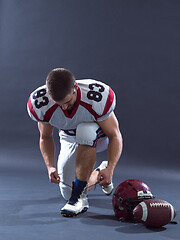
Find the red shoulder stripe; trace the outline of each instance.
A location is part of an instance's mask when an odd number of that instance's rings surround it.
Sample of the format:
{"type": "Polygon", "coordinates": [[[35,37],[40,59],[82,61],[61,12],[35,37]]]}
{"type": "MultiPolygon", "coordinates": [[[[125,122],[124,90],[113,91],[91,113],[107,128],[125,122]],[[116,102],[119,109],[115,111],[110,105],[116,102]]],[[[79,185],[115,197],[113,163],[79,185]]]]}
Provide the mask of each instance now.
{"type": "Polygon", "coordinates": [[[36,113],[32,105],[31,100],[31,94],[28,101],[28,107],[31,113],[37,121],[44,122],[49,122],[49,121],[51,118],[54,112],[57,108],[59,106],[58,104],[54,104],[50,109],[47,109],[49,110],[45,113],[44,118],[43,120],[39,119],[39,118],[36,113]]]}
{"type": "Polygon", "coordinates": [[[41,121],[38,117],[35,111],[34,110],[34,109],[31,102],[31,94],[28,101],[28,106],[29,110],[34,117],[37,121],[41,121]]]}
{"type": "Polygon", "coordinates": [[[45,122],[49,122],[54,112],[59,106],[58,104],[54,104],[50,109],[47,109],[49,110],[45,113],[43,121],[45,122]]]}
{"type": "Polygon", "coordinates": [[[109,87],[109,93],[106,103],[102,116],[106,114],[109,110],[114,100],[114,94],[113,90],[109,87]]]}
{"type": "Polygon", "coordinates": [[[93,110],[91,105],[85,102],[81,101],[80,100],[80,105],[81,105],[87,109],[95,118],[96,120],[100,117],[101,117],[106,114],[109,110],[114,100],[114,94],[113,90],[109,87],[109,93],[106,103],[104,110],[102,115],[99,115],[93,110]]]}

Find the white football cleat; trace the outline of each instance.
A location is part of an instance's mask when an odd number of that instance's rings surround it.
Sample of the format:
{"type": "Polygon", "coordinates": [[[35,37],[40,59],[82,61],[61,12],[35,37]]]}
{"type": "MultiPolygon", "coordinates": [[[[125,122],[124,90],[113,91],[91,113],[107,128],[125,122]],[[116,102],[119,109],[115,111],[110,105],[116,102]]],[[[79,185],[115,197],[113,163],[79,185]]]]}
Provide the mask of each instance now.
{"type": "Polygon", "coordinates": [[[61,214],[65,217],[71,217],[76,216],[81,213],[83,213],[87,211],[89,207],[88,200],[86,196],[87,196],[87,185],[80,194],[77,188],[76,190],[74,185],[73,183],[73,188],[71,198],[69,200],[61,210],[61,214]]]}
{"type": "Polygon", "coordinates": [[[103,169],[107,168],[108,162],[109,161],[102,161],[102,163],[94,170],[99,171],[103,169]]]}
{"type": "Polygon", "coordinates": [[[77,216],[78,214],[86,212],[88,210],[89,206],[87,197],[83,198],[80,197],[76,203],[72,204],[71,205],[68,201],[66,204],[61,210],[61,214],[65,217],[70,217],[77,216]]]}
{"type": "MultiPolygon", "coordinates": [[[[113,192],[114,187],[113,183],[109,183],[111,184],[107,185],[107,187],[102,187],[104,186],[101,187],[103,192],[108,196],[109,195],[113,192]]],[[[107,168],[108,162],[109,161],[101,161],[103,162],[99,165],[100,166],[95,169],[96,171],[100,171],[106,168],[107,168]]]]}
{"type": "Polygon", "coordinates": [[[103,187],[102,185],[102,191],[108,196],[109,194],[110,196],[113,191],[114,187],[113,183],[110,184],[106,186],[108,187],[103,187]]]}

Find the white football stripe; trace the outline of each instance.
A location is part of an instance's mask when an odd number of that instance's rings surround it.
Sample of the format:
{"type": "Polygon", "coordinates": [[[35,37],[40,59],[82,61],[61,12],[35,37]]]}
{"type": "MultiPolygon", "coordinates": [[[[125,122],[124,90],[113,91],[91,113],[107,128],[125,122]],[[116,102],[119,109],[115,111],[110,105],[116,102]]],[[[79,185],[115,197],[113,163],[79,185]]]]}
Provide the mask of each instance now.
{"type": "Polygon", "coordinates": [[[142,221],[146,221],[147,220],[147,216],[148,210],[146,204],[143,202],[140,203],[140,204],[142,208],[143,212],[143,214],[141,219],[142,221]]]}
{"type": "Polygon", "coordinates": [[[172,205],[170,204],[169,203],[171,210],[171,222],[174,218],[174,209],[172,205]]]}

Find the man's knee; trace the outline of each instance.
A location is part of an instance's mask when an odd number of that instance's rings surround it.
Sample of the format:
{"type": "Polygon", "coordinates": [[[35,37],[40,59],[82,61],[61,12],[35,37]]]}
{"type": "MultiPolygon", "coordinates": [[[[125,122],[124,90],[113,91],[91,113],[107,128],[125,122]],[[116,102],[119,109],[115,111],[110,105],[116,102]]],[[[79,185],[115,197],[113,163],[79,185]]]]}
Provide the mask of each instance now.
{"type": "Polygon", "coordinates": [[[81,123],[77,126],[76,133],[76,142],[79,144],[83,145],[87,145],[95,147],[95,143],[97,138],[97,130],[100,128],[98,124],[96,123],[81,123]]]}

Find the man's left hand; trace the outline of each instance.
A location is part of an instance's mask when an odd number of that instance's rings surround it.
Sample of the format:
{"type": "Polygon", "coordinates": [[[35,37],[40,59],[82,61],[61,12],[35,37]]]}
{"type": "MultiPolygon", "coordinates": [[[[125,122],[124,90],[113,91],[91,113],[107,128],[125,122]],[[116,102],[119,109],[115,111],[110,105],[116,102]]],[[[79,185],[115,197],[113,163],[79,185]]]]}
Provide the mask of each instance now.
{"type": "Polygon", "coordinates": [[[104,169],[100,171],[99,172],[98,176],[97,178],[100,186],[107,187],[107,185],[109,185],[112,181],[112,175],[111,171],[107,168],[105,169],[104,169]]]}

